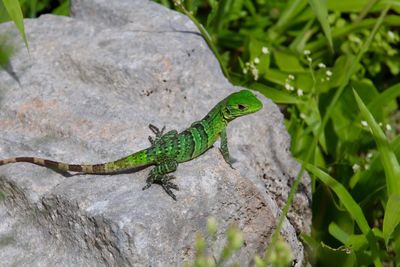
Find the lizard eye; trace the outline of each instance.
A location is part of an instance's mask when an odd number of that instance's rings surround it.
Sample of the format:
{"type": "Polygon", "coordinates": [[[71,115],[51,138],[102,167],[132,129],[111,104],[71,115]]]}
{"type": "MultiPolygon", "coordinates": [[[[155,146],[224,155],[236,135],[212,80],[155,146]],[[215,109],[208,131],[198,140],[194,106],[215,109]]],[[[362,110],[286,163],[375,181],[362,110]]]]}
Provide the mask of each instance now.
{"type": "Polygon", "coordinates": [[[246,108],[247,107],[241,104],[238,104],[237,106],[239,110],[245,110],[246,108]]]}

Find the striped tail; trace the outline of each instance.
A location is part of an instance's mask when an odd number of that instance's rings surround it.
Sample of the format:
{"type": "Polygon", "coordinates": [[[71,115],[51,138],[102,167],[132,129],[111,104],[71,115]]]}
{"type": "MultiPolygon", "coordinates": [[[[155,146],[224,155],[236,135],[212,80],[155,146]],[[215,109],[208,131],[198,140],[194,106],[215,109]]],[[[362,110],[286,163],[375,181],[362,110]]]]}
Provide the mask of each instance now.
{"type": "Polygon", "coordinates": [[[18,157],[0,160],[0,165],[11,164],[9,163],[26,162],[60,171],[69,172],[67,171],[93,174],[100,174],[111,173],[126,170],[137,168],[150,165],[154,162],[148,160],[146,150],[142,150],[128,156],[115,161],[110,162],[101,164],[69,164],[41,158],[35,157],[18,157]]]}

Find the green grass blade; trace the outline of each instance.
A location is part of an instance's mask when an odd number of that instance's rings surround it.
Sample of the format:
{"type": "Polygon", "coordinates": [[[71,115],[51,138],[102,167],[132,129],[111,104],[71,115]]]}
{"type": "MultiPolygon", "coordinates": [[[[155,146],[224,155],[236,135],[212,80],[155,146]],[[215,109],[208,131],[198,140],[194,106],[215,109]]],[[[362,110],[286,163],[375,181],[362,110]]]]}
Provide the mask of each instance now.
{"type": "Polygon", "coordinates": [[[365,119],[370,127],[374,138],[377,144],[378,150],[380,154],[380,158],[385,173],[387,190],[389,197],[388,201],[386,205],[383,226],[383,235],[386,243],[388,243],[391,234],[400,222],[400,166],[395,154],[390,145],[383,131],[376,122],[374,118],[357,93],[353,90],[356,100],[362,115],[365,119]]]}
{"type": "Polygon", "coordinates": [[[9,15],[14,22],[22,37],[24,41],[26,47],[29,51],[29,48],[24,26],[23,20],[23,16],[19,2],[15,0],[2,0],[5,7],[9,15]]]}
{"type": "Polygon", "coordinates": [[[16,82],[20,84],[19,78],[16,74],[10,61],[10,59],[14,51],[13,52],[13,47],[12,47],[8,45],[4,42],[3,38],[7,38],[7,36],[0,36],[0,70],[5,70],[16,82]]]}
{"type": "Polygon", "coordinates": [[[309,3],[311,7],[319,21],[321,25],[325,35],[328,41],[329,46],[332,52],[333,50],[333,45],[331,33],[331,30],[328,19],[328,13],[326,0],[308,0],[309,3]]]}
{"type": "Polygon", "coordinates": [[[355,90],[353,90],[354,95],[358,106],[360,110],[362,115],[365,119],[370,127],[374,138],[376,142],[378,150],[380,153],[380,158],[385,172],[386,180],[388,195],[390,196],[394,194],[400,196],[400,166],[397,160],[396,156],[390,147],[389,143],[383,131],[378,124],[355,90]]]}
{"type": "Polygon", "coordinates": [[[286,9],[283,11],[277,23],[276,22],[276,27],[282,30],[284,30],[287,25],[289,25],[293,18],[294,17],[301,12],[301,11],[306,5],[306,1],[304,0],[291,0],[287,5],[286,9]]]}
{"type": "Polygon", "coordinates": [[[398,195],[391,195],[388,200],[385,211],[383,226],[383,234],[386,244],[388,244],[389,239],[394,230],[398,225],[400,221],[400,196],[398,195]]]}

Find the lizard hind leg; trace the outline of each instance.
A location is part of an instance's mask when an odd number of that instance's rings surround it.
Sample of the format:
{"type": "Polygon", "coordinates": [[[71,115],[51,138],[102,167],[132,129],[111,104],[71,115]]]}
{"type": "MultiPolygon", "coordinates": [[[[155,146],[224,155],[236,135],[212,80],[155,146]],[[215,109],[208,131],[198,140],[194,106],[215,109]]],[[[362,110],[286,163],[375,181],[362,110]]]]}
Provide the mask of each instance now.
{"type": "Polygon", "coordinates": [[[175,195],[172,191],[172,189],[177,190],[179,190],[179,187],[175,184],[170,181],[176,178],[172,175],[168,175],[166,174],[176,170],[178,165],[176,161],[172,160],[171,161],[167,161],[158,165],[155,166],[150,172],[146,182],[147,184],[141,190],[145,190],[149,188],[153,184],[159,184],[165,191],[165,192],[175,200],[177,200],[175,195]]]}
{"type": "Polygon", "coordinates": [[[154,137],[149,136],[149,138],[148,138],[151,144],[152,145],[156,145],[154,144],[160,140],[162,136],[164,131],[165,131],[165,125],[160,131],[159,128],[153,125],[154,124],[149,124],[149,128],[155,135],[155,139],[152,138],[154,137]]]}
{"type": "Polygon", "coordinates": [[[154,146],[162,140],[166,140],[176,136],[179,133],[175,130],[171,130],[164,134],[165,129],[166,129],[164,125],[160,131],[159,128],[151,124],[149,124],[149,127],[151,131],[155,134],[155,138],[153,139],[152,135],[148,137],[149,141],[150,142],[152,146],[154,146]]]}

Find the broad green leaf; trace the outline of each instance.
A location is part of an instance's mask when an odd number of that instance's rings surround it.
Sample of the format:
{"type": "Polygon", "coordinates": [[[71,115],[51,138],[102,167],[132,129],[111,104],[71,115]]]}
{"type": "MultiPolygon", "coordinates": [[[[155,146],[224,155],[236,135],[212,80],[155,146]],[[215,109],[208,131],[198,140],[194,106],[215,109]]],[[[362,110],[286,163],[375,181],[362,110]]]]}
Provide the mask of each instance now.
{"type": "Polygon", "coordinates": [[[282,51],[274,50],[273,54],[275,58],[275,61],[281,71],[290,72],[288,73],[295,72],[302,72],[305,70],[304,69],[300,63],[299,58],[297,55],[282,51]]]}
{"type": "Polygon", "coordinates": [[[386,180],[388,195],[390,196],[393,194],[400,195],[400,166],[394,153],[390,147],[387,139],[383,131],[380,127],[359,96],[355,90],[353,90],[357,104],[364,118],[367,122],[370,128],[371,128],[372,134],[377,144],[378,149],[380,153],[381,159],[382,164],[384,168],[386,176],[386,180]]]}
{"type": "Polygon", "coordinates": [[[349,70],[351,65],[354,64],[355,56],[350,54],[346,54],[348,55],[342,55],[338,57],[332,69],[332,73],[333,73],[330,83],[331,87],[337,87],[341,86],[345,81],[346,83],[346,72],[349,70]]]}
{"type": "Polygon", "coordinates": [[[26,48],[29,49],[24,27],[23,18],[22,12],[18,1],[14,0],[2,0],[5,7],[12,20],[13,20],[23,39],[25,44],[26,48]]]}
{"type": "MultiPolygon", "coordinates": [[[[309,72],[302,72],[300,73],[291,73],[296,78],[292,81],[290,81],[290,83],[294,88],[296,90],[300,88],[305,92],[309,92],[311,90],[313,83],[312,77],[309,72]]],[[[286,82],[288,79],[289,73],[284,72],[274,68],[269,68],[267,72],[264,76],[263,78],[271,82],[284,86],[286,82]]]]}
{"type": "MultiPolygon", "coordinates": [[[[345,147],[343,148],[345,152],[357,153],[357,151],[362,144],[366,142],[370,142],[372,138],[361,136],[362,131],[361,124],[361,118],[356,115],[360,112],[355,104],[354,106],[354,96],[351,90],[347,90],[351,88],[347,86],[334,108],[333,112],[336,116],[332,116],[333,126],[335,132],[340,139],[340,142],[344,144],[345,147]],[[346,146],[347,143],[358,141],[356,146],[346,146]]],[[[351,85],[356,89],[358,94],[368,103],[379,95],[378,91],[370,81],[366,79],[359,81],[360,80],[351,81],[351,85]]]]}
{"type": "Polygon", "coordinates": [[[384,107],[389,103],[393,101],[396,101],[396,98],[400,96],[400,83],[398,83],[385,90],[384,91],[372,99],[372,101],[368,103],[367,107],[371,112],[372,114],[376,114],[378,111],[378,109],[382,109],[382,107],[384,107]]]}
{"type": "Polygon", "coordinates": [[[389,239],[395,228],[399,225],[400,221],[400,195],[399,195],[394,194],[390,196],[386,205],[384,218],[383,227],[383,234],[386,244],[388,244],[389,239]]]}
{"type": "Polygon", "coordinates": [[[308,0],[309,3],[319,21],[321,25],[328,42],[330,48],[333,52],[333,44],[332,40],[331,31],[328,19],[328,13],[326,0],[308,0]]]}

